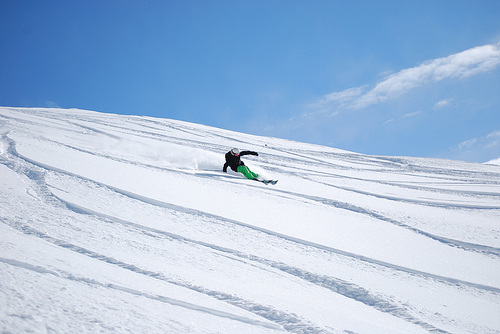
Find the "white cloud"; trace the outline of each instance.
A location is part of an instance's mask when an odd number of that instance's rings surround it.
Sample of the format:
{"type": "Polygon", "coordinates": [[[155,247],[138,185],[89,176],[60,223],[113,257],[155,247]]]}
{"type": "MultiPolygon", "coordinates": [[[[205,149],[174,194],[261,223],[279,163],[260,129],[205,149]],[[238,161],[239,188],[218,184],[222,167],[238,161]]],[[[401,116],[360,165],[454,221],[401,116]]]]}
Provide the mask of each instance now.
{"type": "Polygon", "coordinates": [[[496,138],[500,139],[500,130],[496,131],[495,131],[487,135],[487,138],[496,138]]]}
{"type": "Polygon", "coordinates": [[[475,146],[478,141],[477,137],[469,140],[461,142],[460,145],[459,143],[455,149],[455,150],[464,151],[468,151],[475,146]]]}
{"type": "MultiPolygon", "coordinates": [[[[398,97],[417,87],[430,82],[435,82],[451,78],[464,79],[477,74],[493,70],[500,65],[500,43],[475,47],[443,58],[439,58],[427,61],[415,67],[402,70],[399,72],[388,76],[380,82],[373,88],[367,91],[367,86],[355,87],[339,92],[330,93],[321,98],[315,105],[324,108],[327,106],[339,106],[346,107],[350,109],[360,109],[398,97]]],[[[442,107],[446,105],[448,100],[439,101],[435,107],[442,107]]]]}
{"type": "Polygon", "coordinates": [[[342,105],[343,104],[351,101],[357,97],[361,95],[367,86],[363,86],[361,87],[357,87],[348,89],[340,92],[336,92],[328,94],[321,98],[318,102],[313,104],[313,106],[321,106],[336,102],[342,105]]]}
{"type": "Polygon", "coordinates": [[[56,102],[48,100],[47,100],[45,101],[44,102],[44,106],[48,108],[61,108],[56,102]]]}
{"type": "Polygon", "coordinates": [[[495,158],[500,156],[500,130],[492,132],[485,136],[481,137],[474,138],[461,142],[457,146],[452,148],[454,158],[471,161],[487,161],[495,158]]]}
{"type": "Polygon", "coordinates": [[[488,143],[486,146],[486,148],[491,148],[500,147],[500,131],[497,131],[490,133],[486,138],[488,142],[488,143]]]}
{"type": "Polygon", "coordinates": [[[447,106],[451,104],[452,99],[448,99],[446,100],[442,100],[436,103],[433,108],[434,110],[438,110],[447,106]]]}
{"type": "Polygon", "coordinates": [[[388,124],[393,123],[402,119],[408,119],[416,116],[422,113],[421,109],[420,111],[419,109],[418,111],[410,113],[405,114],[397,118],[398,119],[393,118],[386,120],[383,124],[383,125],[387,125],[388,124]]]}
{"type": "Polygon", "coordinates": [[[406,114],[401,117],[406,118],[413,117],[419,115],[422,111],[418,110],[420,111],[418,111],[411,113],[406,114]]]}

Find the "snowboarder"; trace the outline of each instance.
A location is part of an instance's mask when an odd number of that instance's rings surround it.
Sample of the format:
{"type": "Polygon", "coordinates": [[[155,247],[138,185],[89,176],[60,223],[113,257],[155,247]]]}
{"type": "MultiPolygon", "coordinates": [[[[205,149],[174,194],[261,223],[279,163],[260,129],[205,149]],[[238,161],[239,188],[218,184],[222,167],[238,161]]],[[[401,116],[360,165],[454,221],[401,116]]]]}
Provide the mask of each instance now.
{"type": "Polygon", "coordinates": [[[225,158],[226,162],[223,168],[223,172],[227,172],[227,168],[230,167],[233,171],[241,173],[250,180],[254,180],[261,181],[258,179],[259,175],[251,171],[244,163],[241,159],[241,156],[248,155],[253,155],[258,156],[258,153],[253,151],[242,151],[240,152],[238,148],[234,148],[225,154],[225,158]]]}

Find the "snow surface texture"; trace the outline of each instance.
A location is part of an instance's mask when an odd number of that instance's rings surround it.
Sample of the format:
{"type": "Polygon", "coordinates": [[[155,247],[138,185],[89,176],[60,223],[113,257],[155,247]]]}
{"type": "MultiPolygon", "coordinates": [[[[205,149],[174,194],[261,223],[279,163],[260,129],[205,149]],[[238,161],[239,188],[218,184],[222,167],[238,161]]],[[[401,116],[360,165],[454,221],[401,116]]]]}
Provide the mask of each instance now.
{"type": "Polygon", "coordinates": [[[0,108],[0,325],[1,333],[427,333],[500,333],[500,166],[421,158],[367,156],[331,148],[266,137],[253,136],[179,121],[115,115],[79,110],[4,108],[0,108]],[[260,155],[243,159],[251,169],[280,181],[274,186],[253,182],[234,172],[223,173],[224,154],[233,147],[258,151],[260,155]]]}

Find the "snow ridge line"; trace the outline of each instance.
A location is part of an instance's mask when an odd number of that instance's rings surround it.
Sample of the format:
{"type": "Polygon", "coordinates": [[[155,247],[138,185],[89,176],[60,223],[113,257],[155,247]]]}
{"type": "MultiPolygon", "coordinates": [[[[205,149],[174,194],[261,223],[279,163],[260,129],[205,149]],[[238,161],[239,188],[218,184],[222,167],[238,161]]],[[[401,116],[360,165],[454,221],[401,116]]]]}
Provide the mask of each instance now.
{"type": "MultiPolygon", "coordinates": [[[[208,289],[204,287],[185,282],[175,280],[166,276],[162,273],[155,272],[141,268],[135,265],[126,263],[108,256],[104,255],[50,236],[25,224],[11,221],[10,219],[3,219],[2,222],[26,235],[34,236],[58,246],[103,262],[108,264],[117,266],[124,269],[178,286],[209,296],[255,314],[281,326],[288,332],[299,334],[317,334],[328,333],[324,330],[317,327],[305,320],[301,319],[295,314],[275,309],[274,307],[263,305],[232,295],[226,293],[208,289]]],[[[274,324],[275,328],[282,328],[274,324]]],[[[96,282],[91,279],[90,282],[96,282]]]]}
{"type": "MultiPolygon", "coordinates": [[[[371,156],[352,153],[325,153],[322,155],[340,156],[343,161],[359,164],[359,160],[363,160],[365,164],[378,165],[376,166],[384,165],[388,167],[385,170],[377,169],[373,171],[391,171],[396,172],[395,167],[396,167],[404,173],[402,174],[413,175],[401,170],[401,167],[405,167],[406,171],[411,171],[429,174],[425,177],[457,181],[457,178],[450,178],[451,175],[459,178],[464,176],[475,177],[475,175],[480,175],[482,179],[486,179],[494,177],[496,178],[500,177],[500,173],[494,172],[488,172],[470,171],[455,169],[441,169],[415,165],[411,161],[396,157],[376,156],[371,156]],[[353,161],[348,158],[355,156],[356,160],[353,161]]],[[[302,160],[290,158],[287,159],[298,161],[302,161],[306,160],[313,161],[321,165],[330,166],[342,170],[349,170],[353,168],[335,164],[329,161],[325,161],[319,158],[290,151],[291,150],[276,148],[272,148],[274,150],[296,156],[301,158],[302,160]]],[[[487,182],[483,181],[481,183],[490,184],[500,184],[500,182],[494,181],[487,182]]],[[[374,182],[385,183],[375,180],[371,180],[374,182]]],[[[465,181],[468,183],[471,181],[465,181]]]]}
{"type": "Polygon", "coordinates": [[[254,255],[241,252],[240,251],[219,246],[205,242],[191,239],[178,235],[117,218],[76,205],[60,199],[61,201],[66,203],[69,209],[75,212],[97,216],[98,218],[110,220],[110,221],[127,226],[133,227],[139,230],[150,232],[171,238],[182,242],[191,243],[236,256],[256,262],[281,271],[327,289],[343,296],[357,301],[374,308],[379,311],[390,314],[408,322],[418,325],[431,332],[440,333],[449,333],[432,325],[418,319],[409,314],[405,309],[371,293],[367,290],[355,284],[334,277],[323,275],[319,275],[284,263],[271,260],[254,255]]]}
{"type": "MultiPolygon", "coordinates": [[[[327,251],[369,263],[415,275],[431,278],[436,280],[450,283],[455,285],[460,284],[479,289],[493,292],[500,293],[500,288],[474,283],[452,278],[429,273],[414,269],[408,268],[338,249],[308,241],[266,229],[254,226],[238,221],[195,209],[184,207],[169,203],[164,202],[143,196],[83,177],[79,175],[54,167],[36,161],[23,156],[16,151],[14,141],[4,135],[9,143],[9,153],[26,162],[37,167],[92,182],[121,194],[127,197],[141,201],[159,207],[163,207],[197,216],[203,216],[223,221],[245,227],[262,232],[266,234],[307,246],[327,251]]],[[[271,191],[280,191],[278,189],[271,191]]]]}
{"type": "Polygon", "coordinates": [[[63,272],[61,271],[57,272],[16,260],[0,257],[0,262],[42,274],[48,274],[73,281],[116,290],[127,293],[143,297],[164,303],[185,308],[192,310],[210,314],[216,316],[233,320],[257,326],[278,330],[284,330],[281,326],[276,325],[272,323],[255,320],[249,318],[218,310],[164,296],[151,294],[134,289],[110,283],[107,284],[98,282],[97,280],[82,277],[78,277],[72,274],[63,272]]]}
{"type": "MultiPolygon", "coordinates": [[[[384,221],[409,230],[447,245],[469,251],[477,252],[489,255],[500,256],[500,248],[477,244],[467,242],[435,235],[416,228],[370,210],[348,203],[311,195],[306,195],[289,191],[287,191],[275,188],[270,188],[265,191],[286,194],[295,197],[302,198],[337,208],[369,216],[376,219],[384,221]]],[[[255,185],[247,185],[253,187],[255,185]]]]}
{"type": "Polygon", "coordinates": [[[394,304],[380,297],[374,295],[364,288],[341,279],[324,275],[320,275],[295,267],[282,263],[239,251],[201,241],[194,240],[186,237],[142,225],[128,221],[76,205],[59,198],[62,202],[66,203],[68,209],[76,213],[96,216],[97,218],[106,220],[126,226],[132,227],[139,230],[153,233],[180,241],[194,244],[209,248],[213,250],[230,254],[241,258],[250,260],[279,270],[288,274],[322,287],[351,299],[355,300],[382,312],[387,313],[406,321],[420,326],[429,331],[439,333],[449,333],[432,325],[422,321],[412,316],[402,307],[394,304]]]}
{"type": "Polygon", "coordinates": [[[310,179],[310,181],[319,183],[335,188],[364,195],[378,198],[393,201],[413,204],[431,206],[435,207],[450,208],[468,209],[483,210],[499,210],[500,206],[484,205],[455,204],[442,202],[432,201],[427,201],[414,199],[410,199],[385,195],[378,194],[369,192],[346,187],[342,187],[310,179]]]}
{"type": "MultiPolygon", "coordinates": [[[[500,210],[500,206],[488,205],[476,205],[460,204],[432,201],[428,201],[391,196],[369,192],[347,187],[343,187],[316,180],[311,177],[312,172],[317,175],[320,174],[326,174],[332,177],[339,177],[357,180],[365,182],[370,182],[403,188],[423,190],[428,191],[439,192],[439,189],[422,188],[418,187],[371,180],[336,175],[328,173],[309,171],[309,176],[302,174],[304,173],[295,172],[294,174],[299,177],[306,179],[309,181],[317,183],[334,188],[367,196],[369,196],[386,200],[406,203],[445,208],[471,209],[484,210],[500,210]]],[[[458,193],[462,194],[462,192],[453,190],[444,190],[443,193],[458,193]]],[[[500,196],[500,194],[493,193],[491,194],[480,194],[484,196],[500,196]]],[[[478,194],[468,192],[463,194],[469,196],[478,194]]]]}
{"type": "MultiPolygon", "coordinates": [[[[458,204],[446,202],[420,200],[395,197],[362,191],[350,188],[337,186],[313,179],[311,176],[318,175],[340,178],[345,178],[365,182],[369,182],[407,189],[413,189],[431,192],[454,194],[459,194],[463,196],[475,196],[498,197],[500,193],[463,191],[458,190],[421,187],[378,180],[373,180],[356,177],[335,174],[322,171],[317,171],[304,168],[299,169],[308,172],[304,174],[299,172],[292,173],[298,177],[305,178],[310,181],[318,183],[346,191],[358,193],[364,195],[388,200],[420,205],[424,205],[447,208],[479,209],[484,210],[498,210],[500,207],[493,205],[478,205],[458,204]]],[[[352,169],[313,157],[307,156],[286,150],[274,148],[275,150],[297,156],[304,159],[302,160],[287,158],[298,162],[306,160],[311,160],[315,163],[342,170],[348,170],[352,169]]],[[[470,172],[472,178],[477,174],[499,178],[500,173],[486,172],[470,172]]],[[[375,163],[389,164],[377,159],[387,160],[382,158],[374,158],[375,163]]],[[[468,173],[464,171],[454,171],[461,176],[468,173]]],[[[500,184],[500,182],[484,182],[483,180],[482,184],[500,184]]],[[[395,173],[398,171],[393,168],[388,170],[395,173]]],[[[419,171],[414,166],[410,165],[414,171],[419,171]]],[[[426,177],[444,178],[430,175],[426,177]]],[[[273,167],[280,173],[280,168],[273,167]]],[[[471,183],[470,179],[462,182],[471,183]]],[[[393,165],[399,166],[401,164],[389,163],[393,165]]],[[[434,174],[432,170],[426,172],[434,174]]],[[[382,170],[376,170],[374,171],[382,172],[382,170]]],[[[449,179],[456,182],[456,179],[449,179]]],[[[366,158],[363,160],[371,161],[366,158]]],[[[333,152],[331,155],[336,156],[333,152]]],[[[407,173],[402,173],[405,174],[412,175],[407,173]]]]}
{"type": "MultiPolygon", "coordinates": [[[[332,173],[333,172],[317,171],[300,167],[301,172],[296,172],[297,168],[294,168],[295,171],[286,171],[286,172],[302,178],[306,178],[311,181],[319,183],[322,182],[310,178],[315,176],[333,178],[342,178],[364,182],[384,185],[406,189],[446,194],[457,194],[462,196],[475,197],[479,196],[490,197],[500,197],[500,193],[491,192],[449,189],[421,186],[408,184],[404,182],[399,183],[395,181],[393,182],[384,181],[380,180],[368,179],[332,173]]],[[[277,173],[283,173],[287,167],[282,166],[278,167],[267,167],[268,169],[276,172],[277,173]]],[[[400,173],[390,170],[388,170],[394,173],[411,175],[413,174],[400,173]]],[[[482,181],[481,184],[492,184],[492,182],[487,183],[482,181]]],[[[472,184],[472,182],[467,182],[465,183],[472,184]]],[[[495,182],[494,184],[500,184],[495,182]]]]}
{"type": "Polygon", "coordinates": [[[269,191],[282,193],[293,196],[307,199],[327,205],[357,213],[366,215],[395,225],[407,229],[416,233],[430,238],[453,247],[456,247],[468,251],[474,251],[491,255],[500,256],[500,249],[494,247],[471,243],[443,237],[432,234],[408,225],[370,210],[345,202],[336,201],[334,200],[321,197],[296,193],[279,189],[271,188],[269,191]]]}
{"type": "MultiPolygon", "coordinates": [[[[153,132],[135,129],[131,129],[130,127],[121,126],[116,124],[110,125],[101,121],[94,122],[106,127],[112,126],[117,132],[129,135],[132,133],[137,136],[159,140],[165,142],[182,145],[188,143],[191,145],[195,145],[201,148],[205,147],[207,142],[194,139],[182,138],[171,136],[157,132],[153,132]]],[[[190,129],[186,130],[187,127],[179,125],[175,126],[170,124],[160,124],[161,126],[180,131],[192,135],[204,138],[199,134],[190,129]]],[[[102,130],[89,126],[85,126],[75,122],[70,123],[74,125],[110,137],[119,139],[121,138],[102,130]]],[[[244,141],[237,139],[224,136],[217,134],[210,134],[213,136],[236,142],[247,144],[244,141]]],[[[161,131],[161,129],[156,128],[136,122],[130,122],[130,123],[144,127],[161,131]]],[[[85,120],[79,120],[81,121],[88,122],[85,120]]],[[[205,134],[210,132],[204,131],[205,134]]]]}
{"type": "MultiPolygon", "coordinates": [[[[184,207],[169,203],[162,202],[158,200],[153,199],[101,183],[96,183],[101,186],[106,187],[114,191],[130,198],[134,199],[157,206],[179,211],[197,216],[203,216],[245,227],[262,232],[266,234],[303,245],[327,251],[369,263],[415,275],[431,278],[440,281],[456,284],[460,284],[484,290],[500,293],[500,288],[485,285],[433,274],[389,263],[327,246],[308,241],[266,229],[254,226],[238,221],[195,209],[184,207]]],[[[91,180],[85,179],[88,181],[95,182],[91,180]]]]}

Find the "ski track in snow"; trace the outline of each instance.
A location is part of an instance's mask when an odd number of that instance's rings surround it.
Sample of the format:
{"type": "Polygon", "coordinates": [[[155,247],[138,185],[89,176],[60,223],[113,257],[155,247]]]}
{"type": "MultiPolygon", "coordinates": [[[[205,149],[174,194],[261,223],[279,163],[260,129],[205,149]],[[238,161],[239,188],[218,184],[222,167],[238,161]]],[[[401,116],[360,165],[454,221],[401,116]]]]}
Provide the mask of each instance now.
{"type": "MultiPolygon", "coordinates": [[[[280,330],[282,328],[266,322],[262,322],[221,311],[212,309],[167,297],[158,295],[153,295],[134,289],[109,283],[105,284],[92,279],[81,277],[77,277],[72,274],[63,272],[57,272],[12,259],[0,258],[0,262],[42,274],[48,274],[67,279],[73,281],[113,289],[134,295],[143,297],[157,301],[201,312],[250,324],[256,326],[260,326],[268,328],[280,330]]],[[[72,249],[76,248],[76,252],[84,254],[98,258],[102,257],[85,250],[82,250],[73,245],[69,245],[60,241],[54,240],[39,232],[33,231],[28,228],[23,228],[23,232],[29,235],[36,235],[41,238],[56,243],[62,247],[72,249]]],[[[112,259],[103,258],[106,262],[122,266],[121,264],[112,259]]],[[[142,274],[148,274],[153,277],[159,277],[153,273],[145,273],[138,270],[133,270],[142,274]]]]}
{"type": "MultiPolygon", "coordinates": [[[[102,222],[132,229],[139,234],[146,234],[163,242],[175,240],[191,247],[201,247],[211,254],[225,255],[229,261],[238,261],[248,266],[255,266],[274,276],[278,272],[327,290],[414,325],[428,332],[449,333],[447,327],[415,310],[418,306],[409,306],[400,301],[341,278],[308,270],[298,265],[255,254],[256,249],[238,249],[213,242],[207,242],[128,220],[67,200],[61,195],[54,194],[57,186],[46,182],[47,175],[66,178],[80,184],[88,183],[92,188],[104,190],[125,201],[190,216],[193,221],[202,218],[233,228],[237,228],[239,233],[259,240],[269,238],[269,245],[284,243],[292,249],[301,249],[302,253],[326,253],[356,263],[360,268],[366,265],[391,272],[395,276],[407,275],[463,290],[500,297],[500,288],[439,275],[406,267],[306,240],[198,209],[162,201],[123,189],[36,160],[20,154],[16,149],[16,142],[7,132],[3,132],[0,162],[18,175],[25,175],[31,182],[31,195],[58,210],[64,209],[72,214],[87,216],[102,222]]],[[[329,154],[339,160],[339,164],[325,161],[326,154],[321,157],[275,146],[272,151],[282,153],[279,157],[262,154],[262,160],[273,173],[293,175],[299,179],[353,194],[399,203],[453,210],[471,210],[493,212],[500,209],[494,202],[500,197],[499,192],[450,189],[437,187],[437,183],[498,185],[500,173],[435,168],[413,165],[403,158],[371,157],[347,153],[329,154]],[[421,199],[396,196],[336,184],[327,180],[343,179],[421,192],[475,199],[486,199],[485,204],[455,203],[451,200],[421,199]],[[380,174],[392,172],[437,181],[429,185],[406,181],[388,181],[343,175],[335,171],[351,171],[349,164],[356,164],[358,170],[371,170],[380,174]]],[[[332,333],[340,331],[316,324],[302,316],[274,306],[170,276],[163,272],[142,268],[140,264],[122,260],[93,249],[80,246],[67,239],[55,236],[36,227],[29,222],[0,216],[2,223],[25,235],[39,239],[64,249],[116,267],[197,292],[234,306],[267,320],[261,321],[172,298],[112,283],[103,283],[99,279],[82,277],[63,270],[50,269],[15,259],[0,256],[0,263],[81,283],[89,284],[212,315],[263,328],[294,333],[332,333]]],[[[227,146],[209,143],[205,139],[209,137],[233,143],[246,144],[244,140],[236,140],[223,131],[204,131],[177,124],[142,118],[133,121],[141,130],[126,125],[133,122],[128,117],[122,125],[108,123],[96,115],[90,124],[88,116],[75,115],[70,121],[47,112],[45,122],[53,121],[63,128],[65,123],[90,134],[101,135],[118,141],[131,134],[165,143],[188,145],[214,152],[224,152],[227,146]],[[179,138],[178,131],[186,134],[189,138],[179,138]],[[113,129],[113,133],[100,127],[113,129]]],[[[494,258],[500,257],[500,248],[454,239],[428,232],[359,204],[270,186],[264,187],[250,183],[240,183],[244,187],[298,202],[306,201],[365,216],[387,223],[448,246],[494,258]]],[[[163,172],[210,179],[219,178],[219,182],[227,184],[242,181],[232,176],[200,171],[194,173],[102,153],[40,136],[39,140],[85,154],[163,172]]],[[[7,122],[37,125],[36,121],[0,114],[7,122]]],[[[499,327],[490,331],[500,333],[499,327]]],[[[61,188],[60,193],[68,191],[61,188]]]]}

